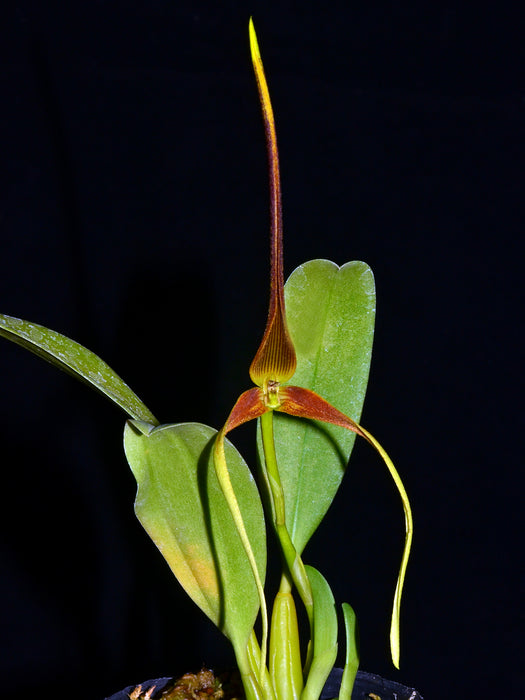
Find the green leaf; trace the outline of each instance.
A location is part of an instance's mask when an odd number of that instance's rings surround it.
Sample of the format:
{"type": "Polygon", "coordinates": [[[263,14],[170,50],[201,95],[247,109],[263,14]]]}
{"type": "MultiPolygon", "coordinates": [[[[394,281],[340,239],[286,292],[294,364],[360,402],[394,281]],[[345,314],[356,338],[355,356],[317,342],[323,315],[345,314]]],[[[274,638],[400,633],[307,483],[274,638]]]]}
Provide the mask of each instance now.
{"type": "MultiPolygon", "coordinates": [[[[216,475],[213,463],[213,447],[216,431],[206,425],[191,423],[155,427],[139,421],[128,421],[125,430],[124,444],[127,458],[138,484],[135,512],[140,521],[163,555],[178,580],[193,600],[232,642],[236,652],[245,655],[249,637],[259,609],[259,600],[253,574],[216,475]]],[[[225,441],[225,452],[231,479],[260,572],[264,579],[266,563],[266,541],[262,505],[253,477],[241,456],[229,441],[225,441]]]]}
{"type": "MultiPolygon", "coordinates": [[[[364,262],[350,262],[340,267],[327,260],[313,260],[295,269],[285,285],[285,296],[287,321],[297,355],[297,369],[289,384],[311,389],[356,421],[360,419],[369,374],[375,314],[375,287],[371,269],[364,262]]],[[[278,465],[285,496],[286,524],[297,551],[301,553],[331,504],[345,471],[356,435],[346,429],[313,421],[295,418],[276,412],[274,430],[278,465]]]]}
{"type": "Polygon", "coordinates": [[[301,700],[317,700],[335,663],[337,655],[337,636],[338,628],[334,597],[326,580],[316,569],[310,566],[305,566],[312,590],[314,605],[314,637],[312,641],[313,647],[312,661],[308,672],[308,676],[301,700]]]}
{"type": "Polygon", "coordinates": [[[351,606],[347,603],[342,604],[345,625],[346,639],[346,647],[345,664],[341,681],[339,700],[351,700],[352,692],[359,664],[359,646],[357,621],[355,613],[351,606]]]}
{"type": "Polygon", "coordinates": [[[0,335],[25,348],[78,379],[86,383],[106,396],[133,418],[157,424],[157,420],[149,410],[123,380],[99,357],[78,343],[50,329],[24,320],[0,314],[0,335]]]}

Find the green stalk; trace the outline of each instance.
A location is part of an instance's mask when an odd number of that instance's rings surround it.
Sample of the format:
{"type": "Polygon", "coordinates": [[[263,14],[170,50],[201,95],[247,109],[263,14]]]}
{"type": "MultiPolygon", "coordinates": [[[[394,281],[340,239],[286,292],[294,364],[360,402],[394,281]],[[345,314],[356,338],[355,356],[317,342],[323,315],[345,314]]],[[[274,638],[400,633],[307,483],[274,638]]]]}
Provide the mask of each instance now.
{"type": "Polygon", "coordinates": [[[310,625],[311,635],[313,635],[313,601],[310,583],[301,558],[295,549],[285,522],[285,505],[284,494],[278,468],[274,442],[273,421],[273,411],[271,410],[260,416],[261,431],[265,462],[263,467],[268,485],[273,509],[274,525],[281,547],[284,558],[294,584],[305,607],[310,625]]]}
{"type": "MultiPolygon", "coordinates": [[[[275,698],[271,698],[264,690],[259,681],[258,676],[258,664],[260,657],[260,650],[257,644],[257,661],[250,652],[250,648],[248,644],[248,648],[244,648],[239,654],[235,648],[235,655],[242,682],[246,700],[275,700],[275,698]]],[[[255,634],[252,629],[252,636],[255,637],[255,634]]]]}
{"type": "Polygon", "coordinates": [[[247,700],[252,700],[248,697],[248,693],[257,695],[255,700],[261,700],[262,697],[265,700],[276,700],[275,692],[273,687],[268,669],[264,668],[264,673],[261,684],[256,678],[259,669],[258,666],[261,652],[254,629],[252,630],[246,650],[247,658],[250,666],[253,670],[245,676],[243,674],[243,685],[247,696],[247,700]],[[246,692],[248,686],[250,693],[246,692]]]}

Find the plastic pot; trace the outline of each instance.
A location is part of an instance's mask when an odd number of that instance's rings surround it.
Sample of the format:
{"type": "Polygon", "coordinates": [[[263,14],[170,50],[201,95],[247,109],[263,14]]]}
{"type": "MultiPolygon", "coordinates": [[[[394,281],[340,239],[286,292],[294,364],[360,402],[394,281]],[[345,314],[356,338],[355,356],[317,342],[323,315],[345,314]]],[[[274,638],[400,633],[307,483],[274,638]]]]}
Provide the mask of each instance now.
{"type": "MultiPolygon", "coordinates": [[[[423,696],[417,690],[402,685],[402,684],[384,679],[377,675],[361,671],[358,671],[353,689],[352,700],[369,700],[373,698],[383,700],[423,700],[423,696]]],[[[143,694],[154,685],[155,689],[151,696],[151,700],[158,700],[162,697],[162,693],[175,683],[175,677],[167,677],[147,681],[141,684],[143,694]]],[[[334,669],[330,675],[322,693],[320,700],[330,700],[338,697],[339,687],[343,669],[334,669]]],[[[126,688],[105,699],[106,700],[128,700],[137,686],[133,685],[126,688]]]]}

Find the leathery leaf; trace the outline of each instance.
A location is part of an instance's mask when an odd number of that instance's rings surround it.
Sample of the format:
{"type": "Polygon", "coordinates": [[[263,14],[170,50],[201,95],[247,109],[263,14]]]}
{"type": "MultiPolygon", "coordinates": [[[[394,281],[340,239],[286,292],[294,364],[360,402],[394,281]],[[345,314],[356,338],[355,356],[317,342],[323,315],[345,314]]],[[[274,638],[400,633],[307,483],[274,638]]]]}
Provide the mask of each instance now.
{"type": "MultiPolygon", "coordinates": [[[[155,427],[140,421],[128,421],[125,429],[124,444],[127,458],[138,484],[135,511],[138,518],[163,555],[178,580],[192,599],[232,642],[237,653],[245,654],[249,636],[259,610],[259,600],[251,569],[216,476],[212,456],[216,430],[202,424],[188,423],[155,427]]],[[[266,541],[262,506],[255,482],[245,462],[232,444],[226,441],[225,452],[231,479],[261,575],[264,580],[266,564],[266,541]]]]}
{"type": "Polygon", "coordinates": [[[80,344],[57,332],[37,324],[0,313],[0,335],[25,348],[105,395],[133,418],[157,424],[158,422],[150,411],[123,380],[98,356],[80,344]]]}
{"type": "MultiPolygon", "coordinates": [[[[297,355],[297,369],[289,383],[313,390],[354,420],[359,421],[365,396],[371,358],[375,313],[375,287],[372,271],[364,262],[353,261],[340,267],[327,260],[314,260],[301,265],[292,273],[285,286],[285,300],[288,325],[297,355]]],[[[314,421],[295,418],[276,412],[274,429],[277,458],[285,496],[286,523],[297,551],[301,552],[324,516],[334,497],[345,471],[356,435],[342,428],[314,421]]]]}
{"type": "Polygon", "coordinates": [[[345,625],[346,643],[345,664],[341,681],[339,700],[351,700],[352,691],[359,664],[359,647],[357,621],[355,613],[352,607],[347,603],[343,603],[342,607],[345,625]]]}
{"type": "Polygon", "coordinates": [[[334,598],[326,579],[313,567],[307,565],[305,567],[311,586],[314,603],[314,635],[312,640],[313,650],[311,665],[308,674],[307,681],[302,696],[302,700],[317,700],[336,661],[338,646],[337,642],[338,626],[334,598]]]}

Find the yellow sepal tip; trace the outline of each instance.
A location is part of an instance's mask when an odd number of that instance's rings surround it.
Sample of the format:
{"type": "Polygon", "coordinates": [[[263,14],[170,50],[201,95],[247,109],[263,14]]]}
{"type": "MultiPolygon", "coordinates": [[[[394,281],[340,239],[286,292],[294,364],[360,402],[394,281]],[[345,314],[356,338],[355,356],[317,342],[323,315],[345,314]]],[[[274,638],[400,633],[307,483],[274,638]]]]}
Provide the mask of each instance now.
{"type": "Polygon", "coordinates": [[[259,48],[256,34],[252,18],[250,16],[249,25],[249,33],[250,47],[252,58],[252,60],[257,60],[261,61],[261,57],[259,48]]]}

